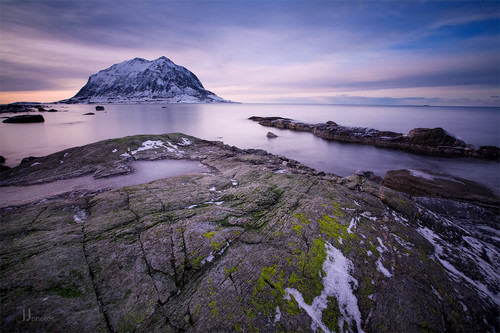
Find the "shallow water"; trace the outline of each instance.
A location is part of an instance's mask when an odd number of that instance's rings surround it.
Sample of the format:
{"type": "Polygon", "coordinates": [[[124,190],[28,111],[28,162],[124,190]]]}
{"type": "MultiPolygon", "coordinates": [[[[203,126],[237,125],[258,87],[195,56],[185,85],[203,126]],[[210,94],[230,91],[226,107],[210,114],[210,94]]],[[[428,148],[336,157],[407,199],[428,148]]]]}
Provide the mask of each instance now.
{"type": "Polygon", "coordinates": [[[159,179],[197,172],[209,172],[208,168],[202,164],[196,161],[180,160],[158,160],[154,161],[135,161],[130,163],[135,172],[129,174],[106,178],[94,179],[91,175],[56,181],[48,183],[26,186],[14,186],[0,187],[0,207],[4,207],[36,201],[45,198],[64,193],[79,190],[83,190],[96,191],[106,189],[114,189],[126,186],[148,183],[159,179]]]}
{"type": "Polygon", "coordinates": [[[369,146],[325,141],[310,134],[263,127],[247,118],[253,115],[264,116],[281,116],[312,123],[334,121],[341,125],[368,127],[405,133],[416,127],[441,127],[475,145],[500,145],[500,108],[367,106],[252,104],[169,104],[165,105],[105,105],[106,111],[94,111],[94,105],[51,105],[62,112],[44,113],[45,123],[31,124],[0,124],[0,154],[6,157],[8,166],[17,165],[24,156],[42,156],[75,146],[79,146],[105,139],[140,134],[160,134],[172,132],[180,132],[207,140],[218,140],[243,148],[258,148],[294,159],[318,170],[329,172],[342,176],[350,175],[359,169],[371,170],[381,177],[389,170],[404,168],[414,169],[419,168],[448,173],[480,182],[500,193],[500,163],[470,159],[428,157],[369,146]],[[280,137],[271,140],[266,137],[268,130],[275,133],[280,137]],[[94,116],[82,115],[89,111],[95,112],[94,116]]]}

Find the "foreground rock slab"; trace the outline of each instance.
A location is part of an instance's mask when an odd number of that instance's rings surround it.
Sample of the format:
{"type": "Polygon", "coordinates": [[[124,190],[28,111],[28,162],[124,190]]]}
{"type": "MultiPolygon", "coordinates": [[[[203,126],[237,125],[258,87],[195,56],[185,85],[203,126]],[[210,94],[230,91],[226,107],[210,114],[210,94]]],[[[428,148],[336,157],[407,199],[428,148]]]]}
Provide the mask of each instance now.
{"type": "Polygon", "coordinates": [[[39,159],[36,166],[24,165],[12,169],[3,181],[10,184],[21,183],[33,173],[45,181],[87,173],[98,177],[120,173],[131,159],[173,158],[198,160],[209,168],[211,172],[188,174],[100,193],[91,193],[81,190],[25,205],[0,209],[2,227],[0,233],[1,254],[0,285],[2,292],[1,331],[163,332],[300,331],[476,331],[499,330],[498,317],[500,282],[500,260],[496,238],[481,238],[456,222],[425,207],[407,196],[357,175],[344,178],[317,172],[294,161],[258,150],[244,150],[179,134],[151,136],[137,136],[105,141],[69,150],[39,159]]]}
{"type": "Polygon", "coordinates": [[[361,127],[348,127],[339,125],[332,121],[328,121],[327,123],[311,124],[300,122],[288,118],[276,117],[265,117],[253,116],[248,119],[258,122],[263,126],[300,131],[310,132],[315,135],[324,139],[342,142],[366,144],[380,147],[404,150],[409,152],[427,155],[444,156],[458,156],[469,157],[492,160],[500,160],[500,148],[493,146],[482,146],[478,148],[468,144],[466,142],[441,128],[417,128],[413,129],[407,134],[393,132],[361,127]]]}

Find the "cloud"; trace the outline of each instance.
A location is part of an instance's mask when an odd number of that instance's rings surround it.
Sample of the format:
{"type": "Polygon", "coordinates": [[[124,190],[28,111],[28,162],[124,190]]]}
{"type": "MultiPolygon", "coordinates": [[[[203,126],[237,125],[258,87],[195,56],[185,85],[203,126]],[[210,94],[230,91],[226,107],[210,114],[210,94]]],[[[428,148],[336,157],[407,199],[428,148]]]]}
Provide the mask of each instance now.
{"type": "Polygon", "coordinates": [[[492,33],[491,27],[498,23],[499,4],[495,2],[397,2],[361,1],[357,2],[305,1],[110,1],[44,1],[4,0],[0,3],[0,43],[0,91],[34,90],[79,90],[90,75],[115,63],[136,57],[155,59],[163,55],[194,72],[207,88],[226,98],[237,100],[240,95],[247,101],[298,96],[333,96],[344,93],[393,91],[388,96],[404,89],[414,88],[420,93],[440,87],[472,87],[469,97],[480,96],[479,87],[498,88],[499,64],[497,59],[499,50],[498,32],[492,33]]]}

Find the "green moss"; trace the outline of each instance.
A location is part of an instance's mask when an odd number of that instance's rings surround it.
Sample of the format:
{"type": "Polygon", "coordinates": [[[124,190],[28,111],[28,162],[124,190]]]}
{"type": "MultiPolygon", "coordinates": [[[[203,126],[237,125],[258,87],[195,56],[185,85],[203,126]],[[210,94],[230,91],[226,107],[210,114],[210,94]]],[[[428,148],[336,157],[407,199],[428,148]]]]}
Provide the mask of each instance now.
{"type": "Polygon", "coordinates": [[[293,226],[292,229],[295,230],[298,235],[302,235],[302,231],[301,231],[303,227],[301,226],[303,225],[297,224],[293,226]]]}
{"type": "Polygon", "coordinates": [[[327,307],[322,313],[322,322],[332,331],[338,332],[339,328],[338,321],[340,314],[337,301],[336,298],[332,297],[328,296],[330,297],[327,297],[327,307]]]}
{"type": "Polygon", "coordinates": [[[210,311],[213,316],[217,317],[219,313],[219,310],[217,306],[217,302],[215,301],[213,301],[209,303],[209,308],[211,309],[210,311]]]}
{"type": "Polygon", "coordinates": [[[296,274],[294,273],[292,273],[289,278],[288,283],[293,286],[299,282],[300,281],[296,274]]]}
{"type": "Polygon", "coordinates": [[[299,220],[301,224],[305,225],[309,225],[311,221],[305,217],[302,213],[295,213],[293,216],[299,220]]]}
{"type": "Polygon", "coordinates": [[[215,293],[213,287],[211,278],[208,279],[208,283],[209,295],[211,296],[215,295],[215,293]]]}
{"type": "Polygon", "coordinates": [[[248,319],[254,319],[256,317],[256,313],[255,309],[251,308],[249,308],[245,307],[244,309],[243,307],[243,311],[245,315],[248,319]]]}
{"type": "Polygon", "coordinates": [[[220,252],[221,248],[227,243],[224,240],[219,242],[212,240],[210,243],[214,250],[218,252],[219,250],[220,252]]]}
{"type": "Polygon", "coordinates": [[[278,197],[282,197],[281,196],[284,192],[284,190],[279,188],[275,185],[273,185],[272,188],[273,193],[277,195],[278,197]]]}
{"type": "Polygon", "coordinates": [[[325,261],[326,257],[325,240],[318,238],[313,241],[313,245],[308,253],[303,252],[299,257],[297,267],[302,274],[298,288],[298,289],[302,294],[306,303],[311,305],[314,298],[320,294],[323,289],[322,276],[326,275],[322,269],[323,262],[325,261]]]}
{"type": "Polygon", "coordinates": [[[282,306],[281,306],[285,312],[292,316],[294,316],[300,314],[302,311],[298,304],[292,295],[291,297],[290,295],[290,300],[283,300],[282,306]]]}
{"type": "Polygon", "coordinates": [[[204,234],[203,233],[203,237],[207,238],[208,239],[212,239],[214,236],[218,235],[218,230],[214,231],[211,231],[204,234]]]}
{"type": "Polygon", "coordinates": [[[277,306],[281,303],[284,295],[285,295],[284,286],[284,271],[277,272],[277,266],[276,264],[270,267],[263,267],[259,278],[255,284],[251,299],[252,304],[257,310],[262,312],[269,317],[273,315],[277,306]]]}
{"type": "Polygon", "coordinates": [[[332,200],[331,203],[334,208],[334,215],[338,217],[344,217],[344,214],[342,210],[341,209],[340,204],[337,203],[332,200]]]}
{"type": "Polygon", "coordinates": [[[230,268],[226,267],[224,268],[225,272],[225,276],[227,277],[231,275],[232,274],[238,270],[237,266],[232,266],[234,267],[228,267],[230,268]]]}
{"type": "Polygon", "coordinates": [[[191,268],[197,270],[201,268],[202,266],[202,264],[201,263],[206,256],[198,256],[198,257],[189,261],[189,264],[191,268]]]}
{"type": "Polygon", "coordinates": [[[195,307],[194,316],[198,316],[201,309],[201,305],[199,304],[195,307]]]}
{"type": "Polygon", "coordinates": [[[338,219],[329,215],[325,215],[318,221],[320,228],[321,232],[329,237],[335,239],[339,243],[343,243],[357,238],[356,234],[347,232],[348,225],[340,223],[338,219]]]}

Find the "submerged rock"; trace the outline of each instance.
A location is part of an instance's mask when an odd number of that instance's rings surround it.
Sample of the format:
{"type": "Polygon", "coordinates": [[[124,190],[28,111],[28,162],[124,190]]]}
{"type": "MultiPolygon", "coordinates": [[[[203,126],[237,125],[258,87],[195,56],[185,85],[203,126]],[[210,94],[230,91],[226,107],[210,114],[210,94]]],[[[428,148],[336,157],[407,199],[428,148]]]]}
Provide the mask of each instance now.
{"type": "MultiPolygon", "coordinates": [[[[110,170],[133,159],[171,158],[197,160],[207,166],[212,172],[188,174],[100,193],[92,193],[82,190],[21,206],[0,209],[2,227],[0,231],[2,307],[1,331],[134,331],[138,332],[289,331],[481,331],[500,329],[498,322],[500,257],[493,237],[481,237],[482,231],[470,232],[444,213],[434,211],[400,193],[356,175],[344,178],[317,172],[295,161],[258,150],[244,150],[179,134],[130,137],[104,141],[40,158],[38,166],[21,165],[5,173],[3,184],[17,184],[38,179],[45,181],[110,170]],[[28,312],[42,320],[25,321],[28,312]]],[[[498,226],[492,226],[488,232],[498,232],[498,226]]]]}
{"type": "Polygon", "coordinates": [[[361,127],[348,127],[339,125],[332,121],[326,123],[314,124],[309,124],[296,121],[288,118],[274,117],[263,117],[253,116],[248,119],[258,122],[263,126],[309,132],[326,140],[373,145],[379,147],[404,150],[409,152],[427,155],[444,156],[458,156],[478,158],[492,160],[500,160],[500,151],[498,147],[488,146],[477,148],[466,143],[466,142],[441,128],[416,128],[406,134],[361,127]]]}

